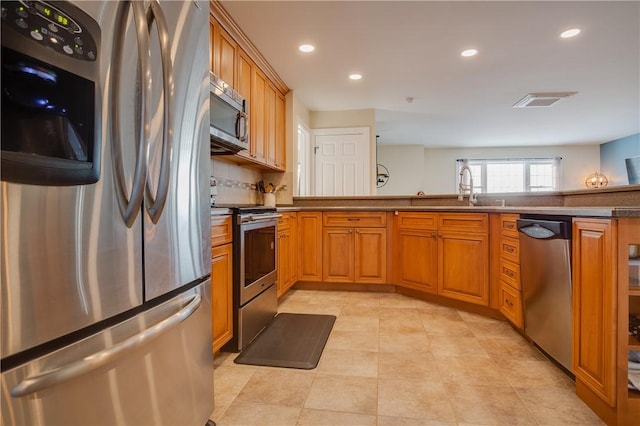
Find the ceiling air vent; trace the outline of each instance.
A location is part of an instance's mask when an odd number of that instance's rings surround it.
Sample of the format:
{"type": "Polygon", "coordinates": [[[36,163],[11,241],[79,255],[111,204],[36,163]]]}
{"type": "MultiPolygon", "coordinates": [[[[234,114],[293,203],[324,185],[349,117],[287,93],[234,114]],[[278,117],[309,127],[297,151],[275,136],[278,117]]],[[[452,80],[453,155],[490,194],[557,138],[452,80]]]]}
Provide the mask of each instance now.
{"type": "Polygon", "coordinates": [[[555,104],[559,100],[576,94],[578,92],[547,92],[545,93],[530,93],[528,94],[513,105],[514,108],[537,107],[549,107],[555,104]]]}

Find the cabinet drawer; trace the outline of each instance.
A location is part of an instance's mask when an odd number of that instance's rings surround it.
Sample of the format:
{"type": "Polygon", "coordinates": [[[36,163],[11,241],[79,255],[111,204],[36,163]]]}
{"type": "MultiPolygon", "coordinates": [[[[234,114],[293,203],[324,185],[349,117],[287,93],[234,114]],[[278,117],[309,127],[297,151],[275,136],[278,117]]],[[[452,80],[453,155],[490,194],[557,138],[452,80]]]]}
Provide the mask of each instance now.
{"type": "Polygon", "coordinates": [[[292,221],[298,220],[297,219],[297,214],[295,213],[290,212],[286,213],[281,213],[282,217],[279,218],[278,223],[278,229],[281,230],[285,230],[290,228],[292,221]]]}
{"type": "Polygon", "coordinates": [[[230,215],[217,215],[215,216],[211,216],[211,243],[213,247],[232,242],[232,219],[230,215]]]}
{"type": "Polygon", "coordinates": [[[522,329],[523,325],[522,315],[521,292],[512,288],[510,285],[500,280],[499,299],[499,311],[511,322],[518,328],[522,329]]]}
{"type": "Polygon", "coordinates": [[[353,213],[345,212],[341,213],[335,212],[325,212],[323,215],[323,226],[328,227],[386,227],[386,212],[371,212],[353,213]]]}
{"type": "Polygon", "coordinates": [[[520,262],[519,253],[519,240],[515,238],[503,237],[500,240],[500,256],[501,256],[517,264],[521,263],[520,262]]]}
{"type": "Polygon", "coordinates": [[[501,257],[499,264],[499,276],[501,280],[509,284],[515,289],[521,289],[520,280],[520,266],[506,259],[501,257]]]}
{"type": "Polygon", "coordinates": [[[441,231],[467,232],[474,233],[488,233],[488,214],[484,213],[452,213],[450,214],[440,214],[438,217],[438,230],[441,231]]]}
{"type": "Polygon", "coordinates": [[[518,238],[518,234],[516,221],[520,218],[518,214],[500,214],[500,223],[501,235],[514,238],[518,238]]]}
{"type": "Polygon", "coordinates": [[[398,228],[402,229],[423,230],[437,230],[437,214],[416,212],[397,212],[397,220],[398,228]]]}

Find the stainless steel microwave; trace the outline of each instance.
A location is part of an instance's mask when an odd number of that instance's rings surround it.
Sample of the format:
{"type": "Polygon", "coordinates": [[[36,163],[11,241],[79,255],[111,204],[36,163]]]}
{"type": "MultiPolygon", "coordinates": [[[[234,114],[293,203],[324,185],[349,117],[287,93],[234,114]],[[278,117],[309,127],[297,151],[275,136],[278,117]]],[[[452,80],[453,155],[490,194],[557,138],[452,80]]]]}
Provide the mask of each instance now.
{"type": "Polygon", "coordinates": [[[242,96],[226,83],[214,74],[210,73],[210,131],[211,155],[215,155],[234,154],[244,149],[248,149],[248,103],[242,96]]]}

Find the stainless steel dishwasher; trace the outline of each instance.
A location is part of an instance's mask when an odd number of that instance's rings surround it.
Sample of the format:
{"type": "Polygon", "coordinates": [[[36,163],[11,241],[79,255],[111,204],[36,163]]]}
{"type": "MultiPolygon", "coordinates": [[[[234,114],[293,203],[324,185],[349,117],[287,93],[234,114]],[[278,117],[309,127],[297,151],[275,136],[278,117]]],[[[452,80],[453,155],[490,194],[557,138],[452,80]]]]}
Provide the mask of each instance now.
{"type": "Polygon", "coordinates": [[[520,244],[520,261],[524,316],[525,334],[544,352],[572,374],[571,358],[572,354],[572,296],[571,273],[571,219],[564,218],[560,219],[544,217],[524,216],[517,221],[520,244]]]}

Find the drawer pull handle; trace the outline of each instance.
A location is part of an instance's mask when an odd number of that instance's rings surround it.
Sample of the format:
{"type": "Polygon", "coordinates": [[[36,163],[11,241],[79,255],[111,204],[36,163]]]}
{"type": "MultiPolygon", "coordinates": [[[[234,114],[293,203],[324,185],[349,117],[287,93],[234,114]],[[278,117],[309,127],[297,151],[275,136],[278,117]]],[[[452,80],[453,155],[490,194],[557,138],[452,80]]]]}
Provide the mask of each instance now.
{"type": "Polygon", "coordinates": [[[512,223],[506,223],[505,226],[505,228],[510,230],[513,229],[514,229],[514,224],[512,223]]]}
{"type": "Polygon", "coordinates": [[[509,253],[514,253],[515,251],[515,249],[513,247],[509,246],[505,246],[505,251],[509,253]]]}
{"type": "Polygon", "coordinates": [[[349,218],[346,220],[351,221],[358,221],[361,219],[359,218],[349,218]]]}
{"type": "Polygon", "coordinates": [[[506,268],[503,267],[503,273],[509,277],[512,278],[514,277],[514,273],[510,270],[506,268]]]}
{"type": "Polygon", "coordinates": [[[514,306],[512,302],[510,300],[506,299],[505,300],[505,304],[510,307],[513,307],[514,306]]]}

